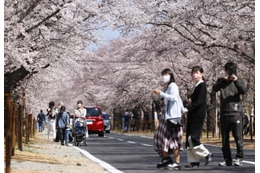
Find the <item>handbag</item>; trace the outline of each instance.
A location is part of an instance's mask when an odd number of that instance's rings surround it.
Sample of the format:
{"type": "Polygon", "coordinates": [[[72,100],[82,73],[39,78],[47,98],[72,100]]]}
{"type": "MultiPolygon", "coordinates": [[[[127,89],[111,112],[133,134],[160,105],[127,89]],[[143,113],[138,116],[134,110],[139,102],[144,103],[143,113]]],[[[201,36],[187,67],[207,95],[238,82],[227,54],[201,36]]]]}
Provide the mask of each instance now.
{"type": "Polygon", "coordinates": [[[167,121],[167,126],[170,128],[182,127],[183,126],[182,123],[182,119],[180,116],[179,118],[175,118],[169,119],[167,121]]]}
{"type": "MultiPolygon", "coordinates": [[[[167,127],[171,129],[172,128],[182,127],[183,126],[182,123],[182,118],[180,117],[175,118],[167,119],[167,127]]],[[[167,103],[167,113],[169,112],[169,108],[168,110],[169,106],[169,100],[167,103]]]]}

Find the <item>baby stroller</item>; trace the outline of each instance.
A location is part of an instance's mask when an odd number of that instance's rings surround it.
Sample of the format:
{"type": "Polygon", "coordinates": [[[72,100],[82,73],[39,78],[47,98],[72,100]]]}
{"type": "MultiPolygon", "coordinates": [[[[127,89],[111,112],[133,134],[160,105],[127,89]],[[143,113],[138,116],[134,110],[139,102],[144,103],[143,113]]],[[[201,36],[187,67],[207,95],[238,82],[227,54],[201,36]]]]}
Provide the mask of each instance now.
{"type": "Polygon", "coordinates": [[[87,146],[86,137],[86,120],[80,119],[78,119],[74,121],[74,125],[73,134],[74,140],[73,145],[76,146],[87,146]]]}

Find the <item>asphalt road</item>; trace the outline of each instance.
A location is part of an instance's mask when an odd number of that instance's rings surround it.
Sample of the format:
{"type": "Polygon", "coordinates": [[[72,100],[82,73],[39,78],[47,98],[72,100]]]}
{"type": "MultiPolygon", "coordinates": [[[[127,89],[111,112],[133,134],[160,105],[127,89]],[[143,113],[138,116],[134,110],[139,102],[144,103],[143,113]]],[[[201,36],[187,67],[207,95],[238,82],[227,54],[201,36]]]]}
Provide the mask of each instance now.
{"type": "MultiPolygon", "coordinates": [[[[119,170],[126,173],[158,173],[162,172],[165,173],[174,171],[158,169],[156,167],[157,163],[161,160],[157,153],[154,151],[153,144],[153,139],[148,137],[136,136],[124,134],[118,134],[113,133],[109,134],[105,134],[105,138],[99,137],[96,135],[90,135],[90,138],[88,138],[88,147],[80,147],[96,157],[101,160],[108,163],[119,170]]],[[[177,172],[212,173],[221,173],[234,172],[246,173],[255,172],[255,165],[250,162],[255,162],[255,150],[245,150],[244,153],[245,156],[243,166],[241,167],[219,167],[218,164],[219,162],[223,161],[222,155],[220,147],[205,145],[214,155],[212,162],[208,166],[204,166],[205,160],[201,158],[201,166],[198,168],[186,168],[183,166],[188,164],[185,151],[181,151],[181,164],[182,166],[181,171],[177,171],[177,172]]],[[[235,150],[231,150],[234,157],[235,155],[235,150]]]]}

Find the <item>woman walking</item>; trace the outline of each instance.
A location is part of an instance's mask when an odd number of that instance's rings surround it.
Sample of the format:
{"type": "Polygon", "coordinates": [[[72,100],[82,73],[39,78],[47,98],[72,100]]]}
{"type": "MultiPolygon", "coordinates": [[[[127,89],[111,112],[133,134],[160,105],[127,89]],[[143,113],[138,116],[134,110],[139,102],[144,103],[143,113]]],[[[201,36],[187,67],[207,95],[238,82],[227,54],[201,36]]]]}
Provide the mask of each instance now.
{"type": "Polygon", "coordinates": [[[212,154],[208,151],[200,141],[200,138],[206,114],[206,95],[207,93],[205,81],[203,79],[203,68],[199,66],[194,66],[192,69],[192,76],[194,83],[195,81],[195,86],[191,95],[191,97],[188,101],[187,107],[188,111],[187,118],[186,143],[187,151],[187,159],[190,164],[184,167],[192,167],[196,166],[199,167],[200,165],[200,158],[205,158],[206,160],[205,165],[208,165],[210,163],[212,154]]]}
{"type": "Polygon", "coordinates": [[[48,113],[47,114],[48,118],[48,122],[47,126],[48,128],[47,135],[48,133],[48,138],[49,140],[51,134],[53,137],[53,141],[55,141],[56,137],[56,125],[55,125],[56,123],[55,122],[57,113],[58,113],[57,109],[55,108],[55,104],[52,100],[50,103],[49,101],[49,109],[47,109],[48,113]]]}
{"type": "Polygon", "coordinates": [[[66,110],[65,106],[61,106],[60,109],[60,111],[57,116],[56,125],[59,135],[59,138],[61,142],[61,145],[64,145],[64,141],[65,137],[66,128],[69,124],[69,120],[66,110]]]}
{"type": "Polygon", "coordinates": [[[158,165],[157,163],[157,168],[176,169],[180,169],[180,150],[183,150],[183,145],[182,138],[183,132],[181,124],[173,127],[170,120],[177,119],[181,120],[181,114],[184,109],[182,101],[179,95],[179,91],[178,87],[175,82],[174,75],[170,69],[164,69],[161,74],[162,74],[162,79],[167,88],[165,92],[163,92],[157,89],[153,91],[153,93],[161,96],[164,100],[164,112],[161,117],[159,121],[159,125],[156,131],[155,130],[154,141],[155,149],[162,158],[162,160],[158,165]],[[174,163],[170,155],[172,152],[174,156],[174,163]]]}

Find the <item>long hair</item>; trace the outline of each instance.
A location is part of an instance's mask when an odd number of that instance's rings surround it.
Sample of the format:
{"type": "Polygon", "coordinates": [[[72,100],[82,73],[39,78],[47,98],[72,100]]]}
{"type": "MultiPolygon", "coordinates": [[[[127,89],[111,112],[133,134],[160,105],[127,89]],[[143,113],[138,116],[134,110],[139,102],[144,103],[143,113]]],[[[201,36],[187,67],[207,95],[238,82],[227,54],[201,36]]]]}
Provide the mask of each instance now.
{"type": "Polygon", "coordinates": [[[161,73],[161,75],[164,75],[169,74],[170,76],[170,80],[168,84],[167,83],[167,87],[171,84],[169,83],[175,82],[175,79],[172,71],[168,68],[164,69],[161,73]]]}

